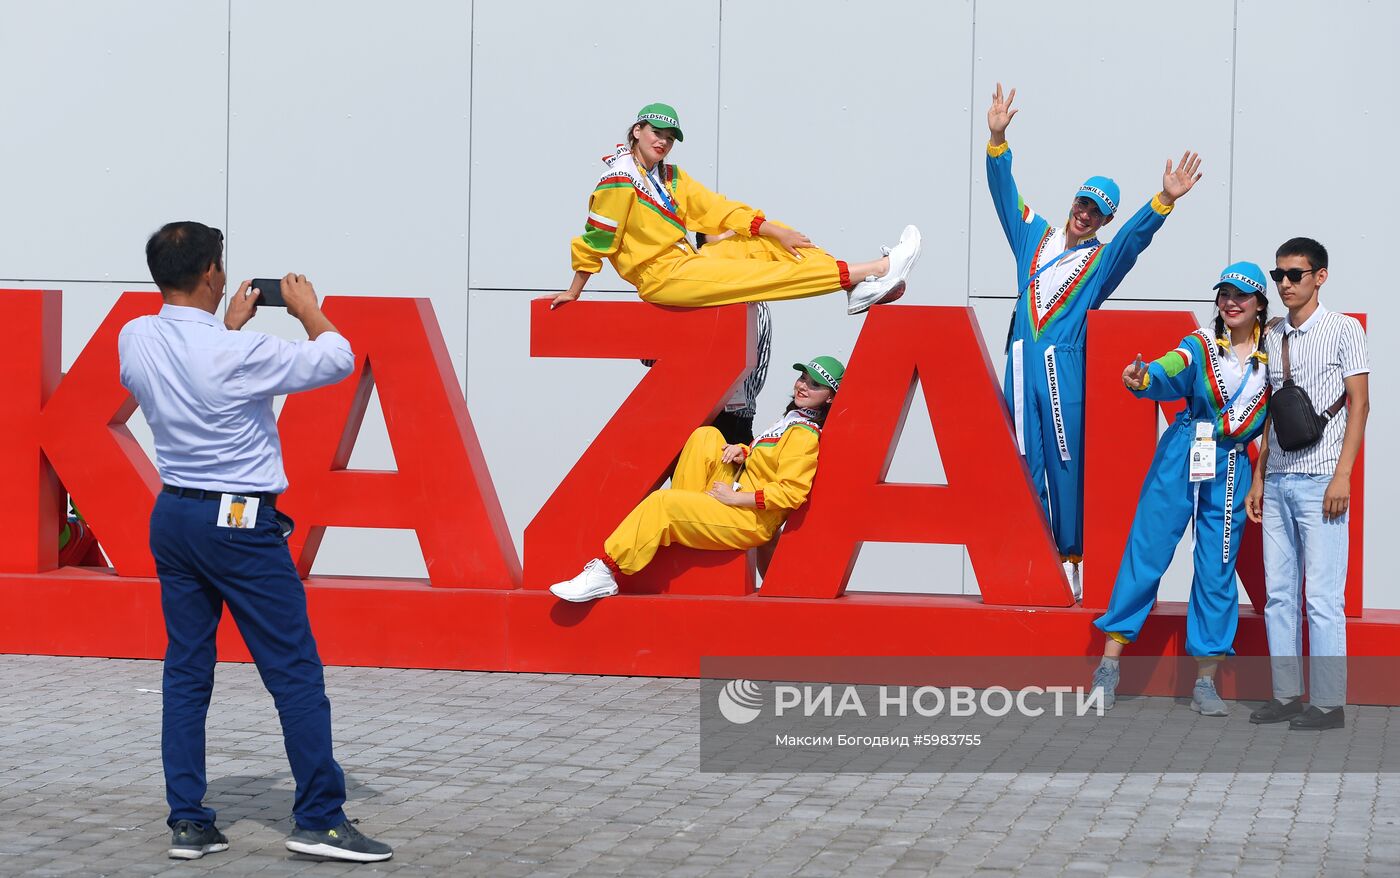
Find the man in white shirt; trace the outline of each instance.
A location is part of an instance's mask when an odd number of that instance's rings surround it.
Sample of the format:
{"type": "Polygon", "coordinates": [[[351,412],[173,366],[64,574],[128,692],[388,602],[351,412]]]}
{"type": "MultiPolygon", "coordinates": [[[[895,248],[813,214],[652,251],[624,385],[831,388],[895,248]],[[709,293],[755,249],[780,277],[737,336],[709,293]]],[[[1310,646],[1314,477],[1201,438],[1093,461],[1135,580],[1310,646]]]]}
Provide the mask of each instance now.
{"type": "Polygon", "coordinates": [[[1262,523],[1267,599],[1264,612],[1271,657],[1274,698],[1249,716],[1253,723],[1289,722],[1290,730],[1319,730],[1343,727],[1346,680],[1346,624],[1344,598],[1349,549],[1349,505],[1352,470],[1362,442],[1369,410],[1368,359],[1364,330],[1356,319],[1325,308],[1318,295],[1328,276],[1328,252],[1318,241],[1300,237],[1285,242],[1276,251],[1276,268],[1270,272],[1289,314],[1263,338],[1274,396],[1265,439],[1246,504],[1250,520],[1262,523]],[[1328,414],[1319,439],[1304,447],[1286,450],[1280,440],[1286,358],[1290,380],[1305,392],[1314,416],[1328,414]],[[1310,705],[1304,710],[1301,667],[1303,582],[1305,577],[1310,657],[1310,705]]]}
{"type": "Polygon", "coordinates": [[[314,289],[304,276],[288,274],[281,283],[288,312],[302,323],[309,340],[296,343],[241,329],[254,314],[260,292],[245,280],[229,302],[222,322],[214,317],[225,291],[222,232],[193,221],[164,225],[147,241],[147,263],[165,302],[159,314],[137,318],[122,328],[118,343],[121,382],[134,395],[152,431],[163,488],[151,515],[150,542],[158,573],[168,641],[163,674],[162,753],[172,833],[169,857],[189,860],[228,848],[227,838],[215,827],[215,811],[205,806],[205,721],[214,683],[216,629],[226,603],[276,705],[296,786],[293,813],[297,827],[285,844],[290,851],[364,863],[389,859],[391,847],[363,836],[343,813],[346,781],[332,754],[330,713],[321,664],[307,615],[305,592],[285,542],[294,523],[274,507],[286,484],[272,398],[333,383],[351,374],[356,357],[319,307],[314,289]]]}

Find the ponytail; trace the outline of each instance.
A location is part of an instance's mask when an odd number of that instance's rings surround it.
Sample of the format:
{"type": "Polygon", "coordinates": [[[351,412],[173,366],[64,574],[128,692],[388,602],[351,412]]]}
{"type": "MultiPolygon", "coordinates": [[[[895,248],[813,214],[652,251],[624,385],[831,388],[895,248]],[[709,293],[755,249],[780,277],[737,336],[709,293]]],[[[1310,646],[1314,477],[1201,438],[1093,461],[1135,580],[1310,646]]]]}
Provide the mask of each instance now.
{"type": "MultiPolygon", "coordinates": [[[[1269,318],[1268,311],[1269,303],[1266,295],[1255,294],[1260,306],[1257,315],[1258,342],[1260,351],[1262,351],[1264,340],[1268,327],[1269,318]]],[[[1254,368],[1257,372],[1260,367],[1262,360],[1262,356],[1255,356],[1254,368]]]]}

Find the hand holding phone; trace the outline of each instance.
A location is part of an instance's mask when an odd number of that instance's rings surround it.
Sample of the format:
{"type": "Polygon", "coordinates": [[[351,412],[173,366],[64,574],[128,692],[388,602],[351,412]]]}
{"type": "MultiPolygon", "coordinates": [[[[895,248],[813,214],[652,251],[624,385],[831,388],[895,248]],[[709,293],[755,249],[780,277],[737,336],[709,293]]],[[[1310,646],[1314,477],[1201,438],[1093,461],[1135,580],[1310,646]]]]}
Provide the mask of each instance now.
{"type": "Polygon", "coordinates": [[[286,304],[282,294],[281,279],[259,279],[255,278],[252,282],[252,289],[256,289],[259,293],[257,304],[262,306],[281,307],[285,308],[286,304]]]}

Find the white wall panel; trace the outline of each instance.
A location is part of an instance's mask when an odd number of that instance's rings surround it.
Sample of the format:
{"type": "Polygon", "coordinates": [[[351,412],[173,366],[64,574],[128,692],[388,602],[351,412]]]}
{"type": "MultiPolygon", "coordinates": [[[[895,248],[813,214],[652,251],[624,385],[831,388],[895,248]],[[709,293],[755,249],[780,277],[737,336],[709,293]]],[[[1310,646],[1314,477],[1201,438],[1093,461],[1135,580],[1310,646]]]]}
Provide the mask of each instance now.
{"type": "Polygon", "coordinates": [[[1014,106],[1020,109],[1006,134],[1014,154],[1017,185],[1026,203],[1053,223],[1061,224],[1078,187],[1090,175],[1103,174],[1120,183],[1123,204],[1106,237],[1161,188],[1161,176],[1167,158],[1175,162],[1188,147],[1202,154],[1204,178],[1177,208],[1116,294],[1125,298],[1175,298],[1196,287],[1199,266],[1216,270],[1228,262],[1231,82],[1233,5],[1217,0],[1187,0],[1158,8],[1095,0],[1070,6],[1002,0],[978,0],[975,43],[976,65],[970,169],[972,180],[971,293],[1015,295],[1014,262],[992,207],[985,176],[986,113],[996,82],[1019,89],[1014,106]]]}
{"type": "MultiPolygon", "coordinates": [[[[1368,314],[1372,409],[1367,431],[1366,606],[1400,608],[1400,591],[1392,536],[1400,526],[1400,514],[1390,500],[1400,479],[1400,463],[1390,452],[1400,427],[1400,393],[1386,355],[1394,350],[1394,328],[1400,316],[1394,293],[1395,256],[1387,236],[1400,195],[1400,183],[1385,157],[1400,135],[1392,97],[1400,76],[1400,59],[1393,44],[1400,31],[1400,3],[1351,1],[1337,4],[1239,0],[1239,76],[1236,93],[1235,229],[1232,245],[1237,258],[1248,258],[1272,269],[1276,246],[1293,235],[1313,237],[1328,247],[1331,266],[1320,299],[1331,309],[1368,314]]],[[[1275,291],[1271,291],[1274,310],[1284,313],[1275,291]]]]}
{"type": "MultiPolygon", "coordinates": [[[[229,245],[230,288],[241,278],[306,273],[321,294],[430,297],[460,383],[465,384],[471,107],[471,3],[408,3],[387,7],[368,1],[279,3],[261,0],[234,4],[231,37],[229,245]]],[[[313,573],[421,577],[427,573],[414,533],[385,529],[331,528],[317,557],[313,573]]],[[[349,465],[356,468],[393,468],[393,457],[376,394],[363,424],[349,465]]],[[[254,328],[294,338],[303,336],[299,324],[278,309],[261,309],[254,328]]]]}
{"type": "MultiPolygon", "coordinates": [[[[529,353],[529,312],[531,296],[521,291],[470,291],[472,319],[469,326],[467,402],[516,547],[523,547],[523,530],[645,373],[645,367],[635,360],[532,358],[529,353]]],[[[601,293],[590,297],[605,300],[635,300],[635,293],[601,293]]]]}
{"type": "Polygon", "coordinates": [[[146,237],[163,223],[177,219],[198,219],[218,226],[224,222],[228,11],[226,2],[68,0],[49,4],[6,0],[0,7],[0,184],[0,280],[149,281],[143,248],[146,237]]]}
{"type": "MultiPolygon", "coordinates": [[[[229,220],[231,276],[279,276],[294,269],[313,278],[322,294],[452,296],[465,304],[470,130],[470,3],[404,3],[390,8],[375,2],[238,2],[233,8],[229,220]]],[[[455,347],[466,335],[460,322],[448,329],[455,347]]],[[[438,312],[455,311],[464,319],[465,309],[449,305],[438,312]]]]}
{"type": "MultiPolygon", "coordinates": [[[[674,161],[703,181],[712,181],[717,139],[719,6],[717,0],[654,2],[632,8],[528,0],[477,4],[474,20],[472,262],[471,287],[539,291],[564,289],[570,281],[569,240],[582,232],[590,193],[605,168],[601,161],[625,135],[639,108],[658,100],[676,107],[686,139],[672,151],[674,161]]],[[[631,289],[606,265],[589,289],[631,289]]]]}
{"type": "Polygon", "coordinates": [[[697,169],[698,178],[800,230],[838,258],[853,262],[878,258],[880,244],[893,245],[906,223],[920,226],[925,248],[912,276],[906,302],[921,304],[964,304],[967,270],[967,180],[964,172],[968,139],[973,4],[967,0],[923,4],[886,0],[858,3],[835,0],[744,2],[724,2],[722,27],[719,173],[708,179],[697,169]]]}

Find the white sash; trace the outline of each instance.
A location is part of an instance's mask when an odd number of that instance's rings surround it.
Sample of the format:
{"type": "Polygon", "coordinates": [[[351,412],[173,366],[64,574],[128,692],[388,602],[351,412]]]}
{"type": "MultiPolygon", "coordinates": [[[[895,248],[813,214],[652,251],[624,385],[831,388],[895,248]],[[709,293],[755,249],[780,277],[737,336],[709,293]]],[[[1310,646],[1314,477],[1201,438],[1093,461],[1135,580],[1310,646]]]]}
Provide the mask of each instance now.
{"type": "Polygon", "coordinates": [[[780,438],[793,424],[804,423],[819,431],[820,427],[816,420],[820,413],[816,410],[796,408],[791,411],[787,412],[775,423],[754,438],[754,445],[765,439],[780,438]]]}
{"type": "Polygon", "coordinates": [[[1059,378],[1055,358],[1055,348],[1052,344],[1046,348],[1044,355],[1044,361],[1053,422],[1060,459],[1065,462],[1071,460],[1071,453],[1068,445],[1058,382],[1059,378]]]}
{"type": "Polygon", "coordinates": [[[1212,333],[1205,328],[1199,328],[1196,332],[1207,352],[1207,365],[1210,371],[1207,381],[1213,380],[1227,402],[1233,397],[1233,401],[1225,413],[1227,432],[1232,432],[1245,424],[1252,416],[1265,397],[1268,386],[1266,369],[1248,366],[1241,370],[1231,350],[1230,354],[1231,368],[1225,368],[1225,360],[1212,333]],[[1237,393],[1243,382],[1245,390],[1237,393]]]}
{"type": "Polygon", "coordinates": [[[619,144],[614,155],[604,157],[603,161],[609,168],[608,175],[620,173],[627,176],[639,193],[648,199],[664,206],[670,200],[669,196],[663,197],[656,190],[656,184],[637,164],[629,147],[624,144],[619,144]]]}
{"type": "MultiPolygon", "coordinates": [[[[1083,248],[1081,252],[1045,269],[1031,283],[1030,294],[1036,326],[1040,326],[1046,316],[1074,285],[1096,253],[1100,250],[1102,245],[1083,248]]],[[[1052,229],[1039,246],[1032,269],[1045,264],[1065,251],[1066,237],[1063,229],[1052,229]]]]}

